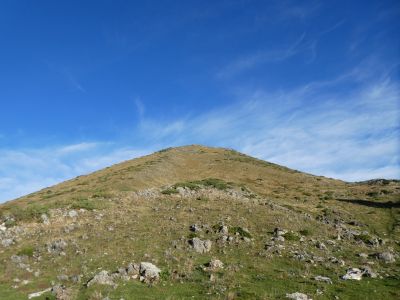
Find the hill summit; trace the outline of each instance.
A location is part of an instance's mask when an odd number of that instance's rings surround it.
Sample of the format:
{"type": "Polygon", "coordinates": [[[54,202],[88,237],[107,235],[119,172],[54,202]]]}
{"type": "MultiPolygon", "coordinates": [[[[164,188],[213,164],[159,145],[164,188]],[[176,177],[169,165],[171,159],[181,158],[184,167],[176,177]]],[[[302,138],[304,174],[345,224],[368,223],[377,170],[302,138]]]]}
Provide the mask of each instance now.
{"type": "Polygon", "coordinates": [[[304,173],[248,156],[233,150],[192,145],[165,149],[146,156],[121,163],[87,175],[78,177],[4,204],[0,205],[0,299],[125,299],[336,299],[400,299],[399,285],[400,215],[400,182],[392,180],[375,180],[357,183],[350,183],[304,173]]]}

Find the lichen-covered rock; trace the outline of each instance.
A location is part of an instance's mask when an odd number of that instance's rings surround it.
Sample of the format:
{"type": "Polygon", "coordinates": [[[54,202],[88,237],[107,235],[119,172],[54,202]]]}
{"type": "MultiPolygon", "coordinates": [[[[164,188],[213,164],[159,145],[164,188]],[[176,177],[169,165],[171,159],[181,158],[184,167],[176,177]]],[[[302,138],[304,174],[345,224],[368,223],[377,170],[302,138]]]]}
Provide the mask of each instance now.
{"type": "Polygon", "coordinates": [[[109,285],[114,285],[113,277],[108,273],[108,271],[103,270],[97,274],[91,279],[87,282],[87,285],[88,287],[94,284],[109,285]]]}
{"type": "Polygon", "coordinates": [[[201,253],[206,253],[210,251],[211,249],[212,242],[209,240],[204,240],[204,241],[196,237],[190,240],[189,239],[189,243],[196,252],[201,253]]]}
{"type": "Polygon", "coordinates": [[[155,280],[159,279],[159,277],[161,270],[153,264],[149,262],[141,262],[140,264],[139,271],[140,275],[146,280],[155,280]]]}

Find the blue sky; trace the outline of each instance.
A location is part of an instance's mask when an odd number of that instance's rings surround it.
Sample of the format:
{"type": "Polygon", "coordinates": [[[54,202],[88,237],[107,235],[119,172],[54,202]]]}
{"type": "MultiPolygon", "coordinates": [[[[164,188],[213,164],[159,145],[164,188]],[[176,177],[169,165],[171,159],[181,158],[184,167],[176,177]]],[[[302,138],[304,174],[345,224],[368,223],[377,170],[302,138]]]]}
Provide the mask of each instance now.
{"type": "Polygon", "coordinates": [[[190,144],[201,144],[234,148],[248,154],[306,172],[352,181],[374,178],[400,178],[399,153],[400,88],[399,69],[400,3],[396,1],[144,1],[19,1],[3,0],[0,6],[0,201],[8,200],[73,177],[166,147],[190,144]]]}

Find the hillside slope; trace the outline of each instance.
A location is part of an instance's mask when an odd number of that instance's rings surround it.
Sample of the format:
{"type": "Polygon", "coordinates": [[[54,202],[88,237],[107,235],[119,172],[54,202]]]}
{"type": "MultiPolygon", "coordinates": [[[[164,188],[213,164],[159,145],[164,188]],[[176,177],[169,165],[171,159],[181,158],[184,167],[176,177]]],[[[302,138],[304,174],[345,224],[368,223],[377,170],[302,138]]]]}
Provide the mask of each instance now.
{"type": "Polygon", "coordinates": [[[398,181],[380,180],[357,183],[349,183],[303,173],[250,157],[232,150],[199,146],[189,146],[162,150],[151,155],[124,162],[88,175],[79,177],[1,205],[0,248],[0,299],[26,299],[28,294],[43,291],[43,294],[32,299],[121,299],[284,299],[288,293],[302,292],[315,299],[377,299],[382,298],[395,299],[400,297],[399,284],[400,202],[400,185],[398,181]],[[341,279],[350,268],[356,268],[354,277],[362,276],[361,281],[341,279]]]}

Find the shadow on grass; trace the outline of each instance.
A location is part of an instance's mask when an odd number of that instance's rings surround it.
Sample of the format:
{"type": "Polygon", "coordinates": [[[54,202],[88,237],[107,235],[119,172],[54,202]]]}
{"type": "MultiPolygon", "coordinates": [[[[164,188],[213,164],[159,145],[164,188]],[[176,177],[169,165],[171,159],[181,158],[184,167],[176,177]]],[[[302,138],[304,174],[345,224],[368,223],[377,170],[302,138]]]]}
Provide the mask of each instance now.
{"type": "Polygon", "coordinates": [[[334,199],[338,201],[350,203],[360,205],[377,208],[400,208],[400,202],[386,201],[388,202],[378,202],[366,200],[358,199],[334,199]]]}

